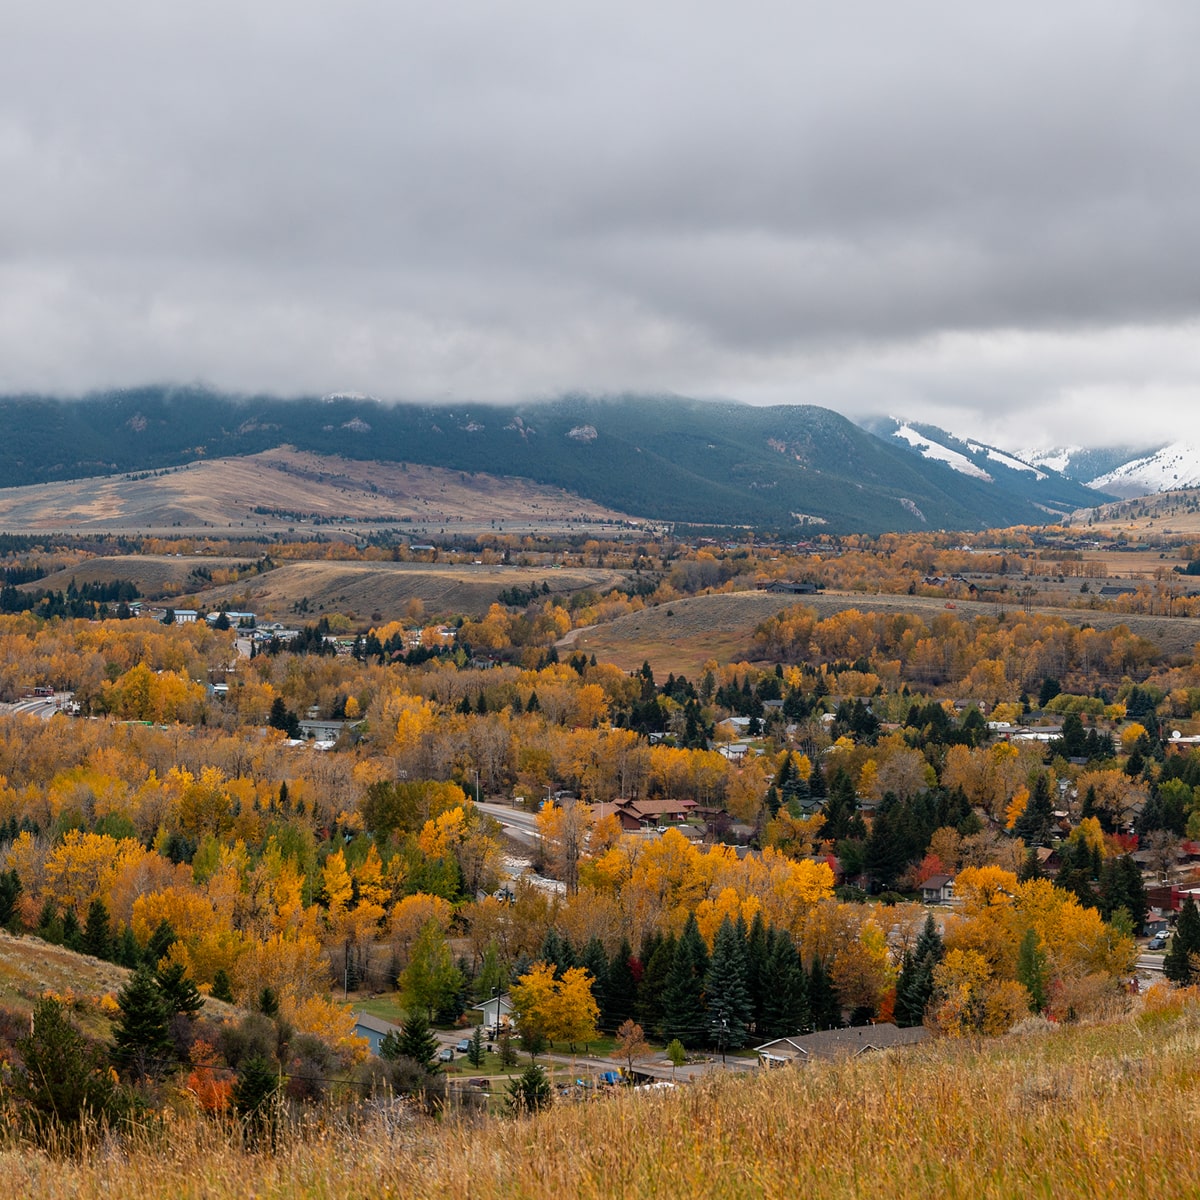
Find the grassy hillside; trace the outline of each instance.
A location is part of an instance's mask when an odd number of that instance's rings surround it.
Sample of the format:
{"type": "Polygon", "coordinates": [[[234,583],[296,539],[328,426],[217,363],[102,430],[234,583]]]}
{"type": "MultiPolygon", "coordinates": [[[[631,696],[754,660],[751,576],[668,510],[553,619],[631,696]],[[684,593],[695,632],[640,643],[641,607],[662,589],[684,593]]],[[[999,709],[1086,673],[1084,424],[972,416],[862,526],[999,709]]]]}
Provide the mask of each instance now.
{"type": "MultiPolygon", "coordinates": [[[[107,1037],[110,1032],[110,1018],[114,1009],[102,1002],[104,997],[114,997],[126,983],[131,973],[126,968],[46,942],[32,935],[16,937],[0,929],[0,1008],[30,1015],[38,999],[49,993],[71,1001],[72,1015],[86,1031],[96,1036],[107,1037]]],[[[235,1012],[233,1007],[210,997],[205,999],[205,1015],[218,1020],[235,1012]]]]}
{"type": "Polygon", "coordinates": [[[630,1093],[554,1108],[539,1117],[511,1123],[372,1119],[354,1127],[331,1120],[284,1136],[275,1155],[248,1153],[237,1132],[178,1118],[157,1126],[151,1121],[125,1154],[108,1152],[64,1161],[12,1146],[0,1151],[0,1170],[15,1195],[58,1198],[243,1197],[433,1196],[479,1200],[645,1197],[886,1197],[993,1198],[1135,1196],[1148,1199],[1200,1195],[1195,1110],[1200,1073],[1200,1013],[1193,997],[1188,1003],[1151,1004],[1138,1014],[1091,1027],[1044,1029],[985,1042],[943,1041],[839,1063],[716,1078],[671,1092],[630,1093]]]}
{"type": "Polygon", "coordinates": [[[0,489],[0,529],[26,532],[127,533],[157,531],[175,535],[191,532],[232,530],[238,535],[347,530],[357,534],[372,528],[402,526],[414,535],[449,526],[453,532],[500,528],[512,532],[531,527],[579,530],[624,519],[568,492],[486,472],[467,473],[429,466],[371,462],[297,451],[285,447],[239,457],[200,460],[160,471],[87,477],[0,489]]]}
{"type": "MultiPolygon", "coordinates": [[[[920,614],[927,622],[946,611],[946,602],[939,598],[901,595],[832,592],[791,597],[761,590],[690,597],[622,616],[609,623],[573,631],[560,641],[560,648],[579,650],[632,671],[648,659],[657,676],[673,672],[697,679],[709,657],[721,662],[755,659],[753,632],[759,623],[795,604],[813,609],[821,619],[851,608],[864,612],[899,612],[920,614]]],[[[1036,605],[1035,611],[1056,615],[1074,624],[1106,629],[1121,625],[1159,645],[1167,655],[1187,653],[1200,641],[1200,619],[1166,617],[1036,605]]],[[[996,605],[960,602],[954,614],[960,620],[996,613],[996,605]]]]}

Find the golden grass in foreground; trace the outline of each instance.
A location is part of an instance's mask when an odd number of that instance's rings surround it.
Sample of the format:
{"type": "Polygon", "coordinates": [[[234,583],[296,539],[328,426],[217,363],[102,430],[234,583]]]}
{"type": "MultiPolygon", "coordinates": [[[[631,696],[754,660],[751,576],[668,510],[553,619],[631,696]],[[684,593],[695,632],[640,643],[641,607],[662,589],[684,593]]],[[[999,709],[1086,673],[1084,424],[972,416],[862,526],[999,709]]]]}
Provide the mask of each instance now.
{"type": "Polygon", "coordinates": [[[1200,1194],[1200,1011],[1193,1007],[1179,1014],[1157,1014],[1105,1025],[1024,1035],[978,1044],[950,1041],[829,1066],[722,1078],[673,1092],[631,1093],[522,1121],[407,1125],[390,1132],[378,1123],[344,1134],[331,1128],[288,1137],[275,1155],[247,1153],[229,1135],[200,1123],[176,1122],[164,1134],[98,1148],[82,1160],[54,1158],[9,1144],[0,1153],[0,1173],[12,1196],[89,1198],[198,1197],[522,1197],[567,1200],[574,1197],[956,1197],[1176,1197],[1200,1194]]]}

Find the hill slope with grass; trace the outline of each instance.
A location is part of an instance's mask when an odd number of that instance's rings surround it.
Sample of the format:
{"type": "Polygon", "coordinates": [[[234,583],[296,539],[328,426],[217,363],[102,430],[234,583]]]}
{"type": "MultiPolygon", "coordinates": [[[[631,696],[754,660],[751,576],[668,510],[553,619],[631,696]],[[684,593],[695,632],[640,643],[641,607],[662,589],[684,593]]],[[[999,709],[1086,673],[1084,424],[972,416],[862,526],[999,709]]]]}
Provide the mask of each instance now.
{"type": "Polygon", "coordinates": [[[165,1122],[145,1121],[119,1152],[58,1159],[10,1142],[0,1150],[0,1169],[15,1195],[51,1198],[241,1197],[424,1196],[543,1200],[655,1197],[660,1200],[791,1196],[999,1198],[1135,1196],[1149,1200],[1200,1194],[1195,1115],[1200,1056],[1200,1013],[1195,996],[1155,992],[1132,1014],[1089,1026],[1059,1028],[1033,1020],[1026,1032],[989,1040],[944,1040],[830,1064],[723,1075],[675,1091],[623,1092],[513,1120],[427,1120],[391,1107],[359,1121],[321,1120],[308,1129],[283,1132],[273,1153],[248,1151],[237,1128],[177,1117],[165,1122]]]}

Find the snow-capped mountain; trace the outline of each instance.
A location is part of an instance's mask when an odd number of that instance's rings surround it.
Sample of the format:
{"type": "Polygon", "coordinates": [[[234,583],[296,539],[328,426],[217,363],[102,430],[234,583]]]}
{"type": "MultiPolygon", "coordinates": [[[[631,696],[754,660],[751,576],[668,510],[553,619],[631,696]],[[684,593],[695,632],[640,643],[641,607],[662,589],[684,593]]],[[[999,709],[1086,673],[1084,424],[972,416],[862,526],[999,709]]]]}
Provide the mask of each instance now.
{"type": "Polygon", "coordinates": [[[1174,442],[1155,452],[1126,462],[1090,481],[1091,487],[1125,498],[1187,488],[1200,487],[1200,447],[1184,442],[1174,442]]]}
{"type": "Polygon", "coordinates": [[[877,436],[894,443],[898,441],[927,461],[941,464],[960,475],[991,485],[997,490],[1017,495],[1048,513],[1067,512],[1080,507],[1088,507],[1104,500],[1085,486],[1084,481],[1070,477],[1044,458],[1032,461],[1024,454],[1007,452],[974,439],[958,437],[934,426],[896,418],[879,418],[863,424],[877,436]]]}
{"type": "Polygon", "coordinates": [[[1017,458],[1037,467],[1057,472],[1067,477],[1089,485],[1135,459],[1141,459],[1155,454],[1160,447],[1153,445],[1128,445],[1117,447],[1089,448],[1079,446],[1019,449],[1013,452],[1017,458]]]}

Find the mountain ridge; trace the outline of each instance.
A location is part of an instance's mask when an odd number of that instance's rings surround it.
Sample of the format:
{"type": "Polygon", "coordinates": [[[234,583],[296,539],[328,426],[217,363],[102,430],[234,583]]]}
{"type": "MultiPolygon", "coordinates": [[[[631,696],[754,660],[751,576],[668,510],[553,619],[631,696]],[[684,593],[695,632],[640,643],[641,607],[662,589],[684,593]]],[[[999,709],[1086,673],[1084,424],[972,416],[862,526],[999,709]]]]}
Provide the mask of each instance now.
{"type": "Polygon", "coordinates": [[[927,528],[977,529],[1053,520],[1080,506],[1080,497],[1064,485],[1032,490],[1020,472],[999,464],[991,481],[968,477],[876,436],[829,409],[799,405],[768,408],[671,396],[568,396],[526,404],[392,404],[344,393],[318,397],[237,396],[196,387],[158,387],[118,390],[72,399],[24,395],[0,397],[0,415],[10,433],[0,445],[0,478],[7,486],[156,469],[217,457],[250,455],[281,446],[353,459],[419,463],[466,472],[484,471],[566,489],[607,508],[655,520],[793,531],[812,528],[835,533],[900,531],[927,528]]]}

